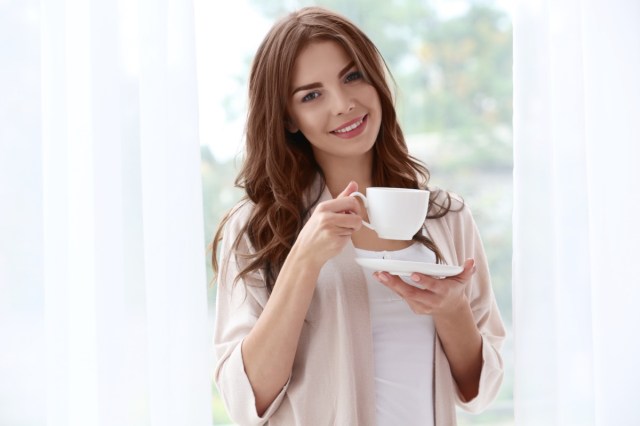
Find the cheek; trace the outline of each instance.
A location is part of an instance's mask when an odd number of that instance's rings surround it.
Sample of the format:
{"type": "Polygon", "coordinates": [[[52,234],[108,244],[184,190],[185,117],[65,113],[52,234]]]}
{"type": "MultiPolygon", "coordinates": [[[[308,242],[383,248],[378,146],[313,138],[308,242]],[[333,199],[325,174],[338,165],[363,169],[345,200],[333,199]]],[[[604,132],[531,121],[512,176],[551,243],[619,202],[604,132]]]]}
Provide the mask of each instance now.
{"type": "Polygon", "coordinates": [[[373,99],[372,102],[372,110],[375,111],[374,118],[373,122],[371,123],[377,126],[379,132],[382,121],[382,109],[380,99],[377,94],[378,93],[374,93],[373,99]]]}
{"type": "Polygon", "coordinates": [[[300,129],[303,133],[312,134],[323,133],[326,126],[326,124],[323,120],[322,115],[320,111],[314,110],[315,111],[309,110],[302,114],[299,114],[297,118],[300,129]]]}
{"type": "Polygon", "coordinates": [[[380,98],[378,95],[377,91],[371,85],[369,93],[370,104],[379,110],[381,109],[381,105],[380,98]]]}

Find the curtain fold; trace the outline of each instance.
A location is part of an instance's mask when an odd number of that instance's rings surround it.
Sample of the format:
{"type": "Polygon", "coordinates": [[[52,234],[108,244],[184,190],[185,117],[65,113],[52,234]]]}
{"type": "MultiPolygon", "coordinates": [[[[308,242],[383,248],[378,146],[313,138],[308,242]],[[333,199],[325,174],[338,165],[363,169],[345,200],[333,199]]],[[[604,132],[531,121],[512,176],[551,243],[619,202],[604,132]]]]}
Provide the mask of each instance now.
{"type": "Polygon", "coordinates": [[[200,170],[193,5],[189,0],[106,2],[95,0],[42,0],[7,6],[13,20],[4,19],[3,39],[13,32],[18,39],[34,37],[40,42],[16,44],[25,51],[16,62],[6,62],[15,79],[3,74],[0,89],[8,89],[2,111],[15,110],[29,125],[3,113],[0,171],[2,237],[0,244],[0,334],[14,355],[4,355],[0,367],[1,424],[94,425],[212,425],[209,344],[200,170]],[[22,384],[12,389],[6,379],[11,376],[22,384]],[[22,204],[28,211],[16,211],[22,204]]]}
{"type": "Polygon", "coordinates": [[[640,343],[632,337],[640,321],[636,301],[640,299],[640,279],[634,269],[640,236],[640,196],[636,190],[640,177],[640,79],[640,3],[627,1],[569,0],[563,2],[520,0],[514,6],[514,232],[513,301],[515,344],[515,413],[517,425],[599,425],[640,423],[640,415],[634,408],[635,385],[640,379],[640,343]]]}

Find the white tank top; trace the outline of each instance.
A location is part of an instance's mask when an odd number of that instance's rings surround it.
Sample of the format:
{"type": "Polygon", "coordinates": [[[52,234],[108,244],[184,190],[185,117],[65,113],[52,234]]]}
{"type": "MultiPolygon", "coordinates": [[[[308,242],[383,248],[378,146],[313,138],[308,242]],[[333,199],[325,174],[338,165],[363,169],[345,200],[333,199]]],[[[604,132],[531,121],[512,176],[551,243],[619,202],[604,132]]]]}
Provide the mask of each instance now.
{"type": "MultiPolygon", "coordinates": [[[[373,269],[363,268],[367,282],[373,336],[377,425],[382,426],[413,425],[434,426],[433,384],[435,327],[431,316],[415,314],[401,297],[372,277],[373,269]]],[[[418,261],[435,263],[435,253],[420,243],[401,250],[376,252],[356,248],[357,257],[418,261]]]]}

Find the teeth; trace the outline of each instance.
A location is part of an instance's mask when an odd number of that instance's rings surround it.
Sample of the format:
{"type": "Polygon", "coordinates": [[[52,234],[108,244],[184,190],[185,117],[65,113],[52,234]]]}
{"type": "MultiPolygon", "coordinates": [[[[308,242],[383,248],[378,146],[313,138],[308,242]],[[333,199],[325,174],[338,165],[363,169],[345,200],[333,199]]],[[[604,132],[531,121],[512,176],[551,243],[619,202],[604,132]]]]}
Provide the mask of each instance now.
{"type": "Polygon", "coordinates": [[[351,125],[342,129],[336,130],[335,129],[335,133],[345,133],[353,130],[358,127],[363,123],[363,119],[362,119],[355,123],[354,123],[351,125]]]}

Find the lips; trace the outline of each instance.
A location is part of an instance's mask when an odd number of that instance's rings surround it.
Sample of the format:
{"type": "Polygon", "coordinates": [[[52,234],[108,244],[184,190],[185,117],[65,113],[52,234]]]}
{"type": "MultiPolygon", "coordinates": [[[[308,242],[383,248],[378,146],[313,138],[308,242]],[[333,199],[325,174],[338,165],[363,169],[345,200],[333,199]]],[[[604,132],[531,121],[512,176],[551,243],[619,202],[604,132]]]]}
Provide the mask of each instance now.
{"type": "Polygon", "coordinates": [[[333,134],[340,137],[351,137],[356,136],[362,132],[366,126],[368,115],[364,115],[348,122],[336,129],[330,132],[333,134]]]}

